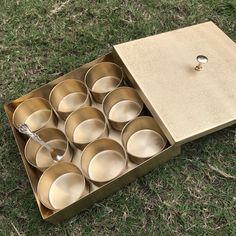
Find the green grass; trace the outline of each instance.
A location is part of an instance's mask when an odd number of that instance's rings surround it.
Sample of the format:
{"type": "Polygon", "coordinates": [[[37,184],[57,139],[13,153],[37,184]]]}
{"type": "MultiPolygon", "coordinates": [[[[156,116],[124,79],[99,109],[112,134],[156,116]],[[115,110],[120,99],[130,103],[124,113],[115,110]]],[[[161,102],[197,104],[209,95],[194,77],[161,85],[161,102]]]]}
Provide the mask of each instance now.
{"type": "Polygon", "coordinates": [[[2,104],[6,101],[13,100],[53,79],[60,73],[65,73],[99,56],[111,51],[112,45],[138,38],[163,32],[206,21],[212,20],[229,35],[236,42],[236,0],[184,0],[180,1],[174,0],[121,1],[117,0],[105,1],[68,1],[63,7],[58,7],[65,1],[19,0],[0,0],[0,33],[1,67],[0,81],[1,121],[0,132],[1,136],[0,159],[0,235],[17,235],[16,229],[23,235],[203,235],[236,235],[236,183],[235,179],[226,178],[216,171],[212,170],[208,164],[217,168],[232,176],[236,176],[236,125],[218,132],[184,146],[181,155],[142,178],[122,189],[112,196],[99,203],[82,213],[59,225],[55,226],[43,221],[40,216],[14,140],[5,115],[2,109],[2,104]],[[52,11],[59,8],[59,12],[52,11]]]}

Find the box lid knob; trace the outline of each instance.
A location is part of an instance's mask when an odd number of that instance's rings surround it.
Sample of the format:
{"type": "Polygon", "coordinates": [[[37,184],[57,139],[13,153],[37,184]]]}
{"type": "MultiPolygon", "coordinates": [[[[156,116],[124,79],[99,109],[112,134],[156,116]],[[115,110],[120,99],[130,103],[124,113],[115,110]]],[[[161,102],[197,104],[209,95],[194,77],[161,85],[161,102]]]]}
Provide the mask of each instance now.
{"type": "Polygon", "coordinates": [[[198,55],[196,58],[196,60],[197,60],[199,64],[195,67],[195,70],[198,71],[202,70],[203,66],[204,63],[205,65],[208,61],[208,58],[206,56],[202,55],[198,55]]]}

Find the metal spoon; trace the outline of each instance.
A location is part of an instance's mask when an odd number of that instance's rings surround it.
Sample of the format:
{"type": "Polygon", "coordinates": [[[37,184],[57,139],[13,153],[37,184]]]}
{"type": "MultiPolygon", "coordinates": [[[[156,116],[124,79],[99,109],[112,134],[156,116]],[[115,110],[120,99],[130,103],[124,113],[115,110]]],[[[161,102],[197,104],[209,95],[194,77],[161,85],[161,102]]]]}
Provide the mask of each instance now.
{"type": "Polygon", "coordinates": [[[27,124],[26,125],[25,123],[18,126],[18,130],[22,133],[27,135],[44,147],[49,151],[53,160],[58,162],[59,161],[63,158],[64,151],[59,149],[54,148],[52,147],[44,141],[35,133],[31,131],[27,124]]]}

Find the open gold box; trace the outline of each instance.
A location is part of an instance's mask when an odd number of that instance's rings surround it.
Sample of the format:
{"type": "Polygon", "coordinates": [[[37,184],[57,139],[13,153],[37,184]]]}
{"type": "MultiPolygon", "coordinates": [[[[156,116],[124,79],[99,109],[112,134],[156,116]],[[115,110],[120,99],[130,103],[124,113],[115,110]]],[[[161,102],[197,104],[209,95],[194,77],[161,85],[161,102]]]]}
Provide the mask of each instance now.
{"type": "MultiPolygon", "coordinates": [[[[181,145],[198,138],[236,123],[236,45],[212,22],[205,23],[133,41],[114,46],[112,53],[103,56],[15,100],[4,105],[4,107],[23,161],[29,179],[41,214],[44,219],[52,223],[58,223],[70,217],[98,201],[103,199],[123,186],[133,181],[171,158],[179,154],[181,145]],[[115,179],[100,187],[91,187],[90,193],[71,205],[59,211],[52,211],[43,206],[38,199],[36,188],[41,173],[27,163],[24,154],[24,147],[27,140],[14,127],[12,121],[12,115],[17,106],[25,100],[32,97],[42,97],[48,99],[50,92],[55,85],[64,80],[71,79],[83,80],[85,74],[89,68],[99,62],[104,61],[114,62],[122,67],[126,75],[126,83],[135,88],[149,111],[161,128],[168,140],[168,146],[159,154],[138,165],[133,165],[129,163],[127,171],[115,179]],[[200,72],[194,69],[197,64],[196,55],[205,55],[210,59],[200,72]]],[[[112,131],[111,134],[114,139],[117,133],[112,131]]]]}

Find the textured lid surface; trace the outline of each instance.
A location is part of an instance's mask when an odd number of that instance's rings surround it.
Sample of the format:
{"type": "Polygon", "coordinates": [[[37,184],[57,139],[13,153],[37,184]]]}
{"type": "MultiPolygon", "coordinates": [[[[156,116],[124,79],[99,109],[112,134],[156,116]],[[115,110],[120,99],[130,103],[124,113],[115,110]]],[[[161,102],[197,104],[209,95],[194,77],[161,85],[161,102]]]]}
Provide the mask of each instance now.
{"type": "Polygon", "coordinates": [[[156,120],[159,122],[164,132],[171,143],[185,143],[230,125],[236,123],[236,44],[226,35],[212,22],[205,23],[157,35],[121,44],[114,46],[114,55],[121,60],[125,70],[137,90],[156,120]],[[199,54],[207,56],[209,60],[207,64],[203,65],[203,69],[199,72],[194,69],[197,64],[196,58],[199,54]]]}

